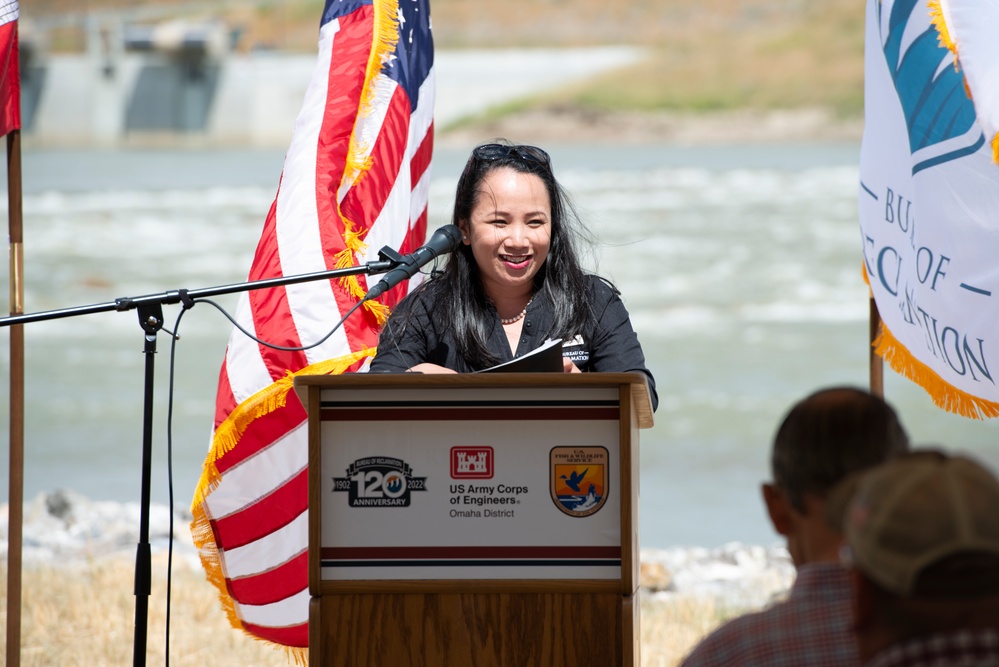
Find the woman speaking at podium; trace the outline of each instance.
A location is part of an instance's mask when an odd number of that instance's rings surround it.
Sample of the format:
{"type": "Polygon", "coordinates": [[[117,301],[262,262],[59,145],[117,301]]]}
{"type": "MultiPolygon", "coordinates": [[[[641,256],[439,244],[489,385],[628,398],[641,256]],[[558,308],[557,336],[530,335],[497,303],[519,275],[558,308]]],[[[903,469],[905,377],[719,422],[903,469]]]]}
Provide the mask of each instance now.
{"type": "Polygon", "coordinates": [[[646,367],[643,351],[617,290],[608,281],[582,271],[576,247],[578,223],[564,190],[554,177],[549,154],[534,146],[493,143],[475,147],[458,181],[452,222],[461,230],[462,241],[441,270],[397,304],[380,335],[378,351],[369,368],[373,372],[413,372],[430,373],[475,372],[527,355],[550,339],[561,340],[564,372],[641,372],[647,376],[653,408],[658,404],[654,378],[646,367]]]}

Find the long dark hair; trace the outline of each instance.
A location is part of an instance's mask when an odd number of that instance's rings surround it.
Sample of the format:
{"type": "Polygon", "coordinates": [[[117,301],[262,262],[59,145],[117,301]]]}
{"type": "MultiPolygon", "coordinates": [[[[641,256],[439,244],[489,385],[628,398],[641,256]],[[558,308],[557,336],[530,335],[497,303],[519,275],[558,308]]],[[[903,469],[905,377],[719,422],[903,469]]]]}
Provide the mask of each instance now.
{"type": "MultiPolygon", "coordinates": [[[[535,300],[544,300],[555,317],[546,337],[565,339],[581,333],[591,315],[587,293],[587,279],[580,262],[577,244],[584,231],[568,195],[555,178],[546,152],[536,148],[502,144],[510,149],[488,158],[476,157],[482,146],[473,151],[457,184],[452,222],[457,225],[462,222],[470,223],[471,214],[480,195],[480,184],[486,175],[496,169],[505,168],[539,177],[546,187],[551,205],[551,232],[549,254],[534,279],[535,300]],[[535,158],[539,153],[543,160],[535,158]]],[[[455,336],[456,351],[472,368],[485,368],[499,361],[488,349],[487,339],[495,318],[470,246],[462,244],[450,257],[442,271],[420,287],[433,296],[438,310],[434,314],[435,320],[453,327],[459,334],[455,336]]]]}

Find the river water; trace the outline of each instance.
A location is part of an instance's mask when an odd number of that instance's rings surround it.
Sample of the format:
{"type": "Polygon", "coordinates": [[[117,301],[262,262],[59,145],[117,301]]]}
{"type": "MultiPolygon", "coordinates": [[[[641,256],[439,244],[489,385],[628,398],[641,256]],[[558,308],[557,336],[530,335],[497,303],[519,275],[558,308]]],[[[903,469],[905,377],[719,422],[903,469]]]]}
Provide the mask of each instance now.
{"type": "MultiPolygon", "coordinates": [[[[866,385],[868,293],[861,276],[860,234],[856,218],[857,144],[721,147],[663,147],[550,146],[556,170],[597,240],[592,265],[621,288],[657,382],[661,400],[654,428],[641,432],[641,546],[716,546],[733,540],[768,545],[777,539],[766,520],[757,487],[768,478],[767,456],[774,429],[790,404],[816,388],[835,384],[866,385]]],[[[120,297],[224,285],[244,280],[280,174],[284,153],[275,150],[97,151],[24,151],[25,309],[28,313],[111,302],[120,297]]],[[[65,487],[99,500],[139,500],[144,344],[135,311],[94,313],[26,325],[26,436],[25,497],[65,487]]],[[[168,452],[166,433],[170,341],[162,334],[157,345],[152,500],[166,502],[171,459],[177,505],[189,504],[207,450],[218,370],[230,330],[229,322],[205,304],[184,315],[176,352],[172,457],[168,452]]],[[[921,389],[886,370],[886,393],[917,442],[970,452],[999,470],[999,423],[964,419],[936,409],[921,389]]],[[[468,148],[439,147],[434,158],[430,229],[447,224],[456,180],[468,148]]],[[[9,333],[0,328],[3,413],[8,412],[9,333]]],[[[9,464],[4,454],[0,484],[6,497],[9,464]]],[[[166,306],[167,328],[172,328],[180,307],[166,306]]],[[[235,296],[216,299],[231,308],[235,296]]]]}

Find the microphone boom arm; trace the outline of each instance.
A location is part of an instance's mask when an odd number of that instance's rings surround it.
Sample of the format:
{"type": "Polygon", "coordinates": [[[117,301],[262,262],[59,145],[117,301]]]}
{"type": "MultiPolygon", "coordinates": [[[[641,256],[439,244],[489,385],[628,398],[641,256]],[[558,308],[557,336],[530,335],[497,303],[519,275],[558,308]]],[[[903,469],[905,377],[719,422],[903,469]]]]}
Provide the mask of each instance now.
{"type": "Polygon", "coordinates": [[[379,253],[380,260],[368,262],[363,265],[303,274],[299,274],[192,290],[180,289],[134,297],[120,297],[111,302],[107,302],[61,309],[0,317],[0,327],[61,318],[78,315],[112,311],[124,312],[149,304],[175,304],[190,300],[272,287],[276,287],[325,279],[331,279],[361,274],[374,275],[390,271],[404,262],[396,251],[391,251],[399,260],[391,257],[384,251],[392,249],[384,248],[379,253]]]}

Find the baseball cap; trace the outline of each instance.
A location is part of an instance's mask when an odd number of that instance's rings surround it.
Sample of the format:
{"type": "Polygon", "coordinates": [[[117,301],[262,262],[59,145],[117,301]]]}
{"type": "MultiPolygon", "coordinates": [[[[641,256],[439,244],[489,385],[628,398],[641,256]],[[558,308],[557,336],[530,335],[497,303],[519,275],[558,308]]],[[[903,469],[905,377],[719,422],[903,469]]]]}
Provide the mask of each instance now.
{"type": "MultiPolygon", "coordinates": [[[[920,595],[920,578],[930,567],[957,556],[985,556],[992,587],[999,581],[993,574],[999,569],[999,480],[981,465],[967,457],[946,454],[935,450],[917,450],[846,479],[831,492],[827,504],[827,519],[843,533],[850,563],[887,591],[905,596],[920,595]]],[[[945,593],[950,590],[980,588],[984,582],[980,580],[967,587],[953,581],[941,586],[930,582],[929,587],[945,593]]],[[[953,580],[955,571],[963,580],[977,575],[967,568],[951,568],[947,578],[953,580]]]]}

